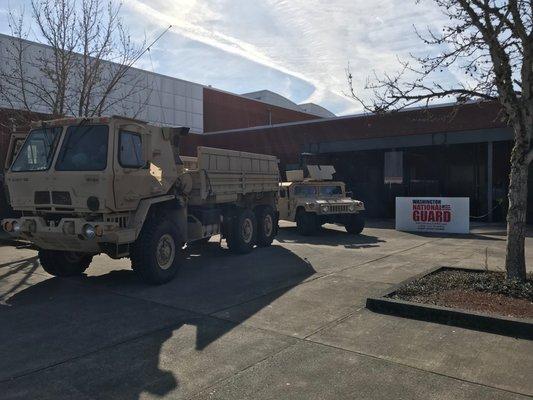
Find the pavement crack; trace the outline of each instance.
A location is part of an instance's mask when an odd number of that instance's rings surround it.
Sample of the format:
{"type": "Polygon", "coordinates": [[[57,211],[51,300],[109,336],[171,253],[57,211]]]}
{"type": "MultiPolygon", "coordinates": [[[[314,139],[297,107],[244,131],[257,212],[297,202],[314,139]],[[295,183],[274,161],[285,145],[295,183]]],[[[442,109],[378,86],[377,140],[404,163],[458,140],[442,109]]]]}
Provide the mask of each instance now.
{"type": "Polygon", "coordinates": [[[455,376],[431,370],[421,368],[408,364],[359,351],[348,349],[330,344],[306,338],[307,339],[299,339],[302,341],[339,350],[344,351],[364,357],[366,357],[387,363],[408,368],[425,373],[427,373],[438,376],[482,387],[507,393],[533,398],[531,394],[511,390],[478,382],[455,376]]]}

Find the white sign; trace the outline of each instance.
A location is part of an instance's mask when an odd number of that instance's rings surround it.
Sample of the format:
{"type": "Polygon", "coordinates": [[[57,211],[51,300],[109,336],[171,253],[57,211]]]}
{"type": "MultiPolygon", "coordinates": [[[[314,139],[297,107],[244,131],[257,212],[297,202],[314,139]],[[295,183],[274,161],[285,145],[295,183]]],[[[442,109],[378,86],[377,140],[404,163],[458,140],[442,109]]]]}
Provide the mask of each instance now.
{"type": "Polygon", "coordinates": [[[459,233],[469,233],[469,198],[465,197],[396,197],[396,230],[405,231],[428,232],[459,233]]]}

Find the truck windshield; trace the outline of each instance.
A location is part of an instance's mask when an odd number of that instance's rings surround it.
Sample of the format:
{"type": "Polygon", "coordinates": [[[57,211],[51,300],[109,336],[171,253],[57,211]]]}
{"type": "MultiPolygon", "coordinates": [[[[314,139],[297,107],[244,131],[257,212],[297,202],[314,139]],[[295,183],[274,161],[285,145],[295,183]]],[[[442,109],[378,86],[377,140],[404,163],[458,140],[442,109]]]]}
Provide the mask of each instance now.
{"type": "Polygon", "coordinates": [[[108,125],[82,125],[80,126],[71,126],[67,129],[55,167],[57,171],[100,171],[105,169],[107,165],[108,125]]]}
{"type": "Polygon", "coordinates": [[[320,195],[325,196],[335,196],[342,195],[342,190],[341,186],[336,185],[332,185],[330,186],[320,186],[320,195]]]}
{"type": "Polygon", "coordinates": [[[12,166],[11,170],[15,172],[38,171],[47,170],[50,166],[54,153],[62,128],[58,127],[48,128],[44,127],[44,128],[35,129],[31,131],[27,139],[22,146],[12,166]]]}

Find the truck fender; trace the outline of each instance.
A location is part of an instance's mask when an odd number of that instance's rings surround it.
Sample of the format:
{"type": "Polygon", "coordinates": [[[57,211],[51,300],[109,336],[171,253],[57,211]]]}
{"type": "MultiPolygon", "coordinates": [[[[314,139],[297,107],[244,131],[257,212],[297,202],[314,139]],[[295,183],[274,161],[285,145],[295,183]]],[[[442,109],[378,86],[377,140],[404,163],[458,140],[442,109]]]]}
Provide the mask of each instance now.
{"type": "MultiPolygon", "coordinates": [[[[176,196],[172,195],[159,196],[161,197],[143,199],[140,201],[136,211],[131,221],[130,226],[135,229],[135,238],[138,237],[145,222],[149,212],[152,207],[158,204],[172,200],[177,201],[176,196]]],[[[182,207],[180,208],[171,208],[167,211],[170,220],[175,221],[184,242],[187,236],[186,231],[187,227],[186,222],[186,209],[182,207]],[[184,220],[181,214],[185,215],[184,220]]]]}

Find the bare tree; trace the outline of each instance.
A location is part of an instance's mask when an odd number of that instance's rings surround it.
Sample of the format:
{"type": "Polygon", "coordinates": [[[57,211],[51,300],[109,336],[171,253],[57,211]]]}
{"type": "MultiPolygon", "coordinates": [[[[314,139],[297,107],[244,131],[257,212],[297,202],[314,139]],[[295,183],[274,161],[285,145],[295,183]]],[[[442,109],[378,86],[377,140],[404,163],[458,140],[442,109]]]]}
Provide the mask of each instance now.
{"type": "Polygon", "coordinates": [[[364,102],[353,88],[353,77],[348,70],[348,79],[352,96],[362,104],[367,111],[384,112],[419,103],[427,104],[434,99],[455,98],[460,103],[470,99],[482,101],[492,100],[500,103],[508,123],[514,129],[514,145],[512,150],[509,194],[509,207],[507,215],[507,243],[505,264],[508,278],[524,281],[526,277],[525,246],[527,199],[528,168],[533,158],[532,140],[533,122],[533,0],[432,0],[447,18],[448,22],[441,32],[435,32],[429,29],[423,35],[417,32],[419,39],[434,52],[425,56],[411,56],[408,61],[400,61],[400,71],[393,75],[375,76],[367,81],[366,88],[373,93],[371,102],[364,102]],[[460,83],[453,82],[439,83],[438,75],[452,68],[463,72],[464,79],[460,83]]]}
{"type": "Polygon", "coordinates": [[[47,46],[36,52],[27,40],[30,30],[26,26],[23,12],[17,13],[10,9],[10,27],[13,38],[7,49],[7,61],[0,69],[0,99],[14,109],[45,112],[55,118],[66,115],[83,116],[101,115],[119,107],[133,116],[140,112],[147,102],[151,89],[143,74],[134,73],[131,68],[148,48],[145,40],[135,43],[124,26],[120,17],[121,4],[108,0],[33,0],[31,4],[31,19],[37,41],[47,46]]]}

